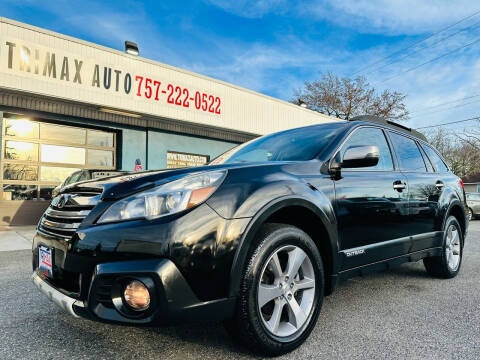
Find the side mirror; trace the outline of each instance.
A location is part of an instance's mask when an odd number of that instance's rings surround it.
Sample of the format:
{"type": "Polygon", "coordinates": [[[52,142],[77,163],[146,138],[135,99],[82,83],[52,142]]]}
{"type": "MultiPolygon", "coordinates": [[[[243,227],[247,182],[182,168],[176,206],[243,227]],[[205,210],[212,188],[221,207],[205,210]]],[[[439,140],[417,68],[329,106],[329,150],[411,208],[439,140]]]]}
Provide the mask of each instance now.
{"type": "Polygon", "coordinates": [[[354,168],[369,167],[377,165],[379,160],[379,150],[377,146],[350,146],[345,152],[342,161],[341,168],[354,168]]]}

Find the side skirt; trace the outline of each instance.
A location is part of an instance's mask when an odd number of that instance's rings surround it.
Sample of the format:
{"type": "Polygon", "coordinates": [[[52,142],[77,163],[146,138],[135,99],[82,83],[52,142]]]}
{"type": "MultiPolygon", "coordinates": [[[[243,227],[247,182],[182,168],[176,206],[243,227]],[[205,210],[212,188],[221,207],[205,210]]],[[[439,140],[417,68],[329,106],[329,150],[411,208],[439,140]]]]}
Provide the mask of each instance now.
{"type": "Polygon", "coordinates": [[[338,273],[338,280],[345,280],[352,277],[365,275],[366,274],[383,270],[387,270],[405,263],[410,262],[415,262],[422,259],[426,257],[436,256],[440,256],[442,253],[442,247],[435,247],[433,248],[425,249],[400,256],[387,259],[377,262],[357,267],[343,271],[338,273]]]}

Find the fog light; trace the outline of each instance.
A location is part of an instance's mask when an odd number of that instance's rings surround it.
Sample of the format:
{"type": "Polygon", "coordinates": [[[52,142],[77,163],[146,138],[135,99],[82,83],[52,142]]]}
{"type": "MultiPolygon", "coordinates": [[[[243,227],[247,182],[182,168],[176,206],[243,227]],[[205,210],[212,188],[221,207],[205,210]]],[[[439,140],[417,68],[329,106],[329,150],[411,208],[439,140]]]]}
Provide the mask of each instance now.
{"type": "Polygon", "coordinates": [[[149,308],[150,302],[150,294],[146,286],[141,282],[137,280],[129,282],[125,288],[124,293],[124,298],[126,303],[134,310],[139,311],[143,311],[149,308]]]}

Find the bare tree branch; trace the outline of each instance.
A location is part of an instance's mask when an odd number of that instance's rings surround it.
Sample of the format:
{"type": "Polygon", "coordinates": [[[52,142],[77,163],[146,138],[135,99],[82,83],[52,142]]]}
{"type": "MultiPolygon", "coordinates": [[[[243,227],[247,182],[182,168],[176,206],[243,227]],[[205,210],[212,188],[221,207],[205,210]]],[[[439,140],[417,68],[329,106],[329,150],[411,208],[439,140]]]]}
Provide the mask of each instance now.
{"type": "Polygon", "coordinates": [[[305,82],[304,89],[299,89],[294,92],[294,98],[293,102],[298,104],[300,99],[311,109],[328,115],[347,120],[359,115],[375,115],[387,119],[400,121],[408,119],[409,114],[407,110],[404,101],[407,96],[397,91],[384,90],[381,94],[377,94],[374,88],[370,86],[365,77],[356,77],[355,79],[345,78],[339,78],[331,73],[323,74],[320,80],[315,80],[311,82],[305,82]]]}
{"type": "Polygon", "coordinates": [[[461,177],[476,173],[480,171],[480,139],[473,135],[472,135],[472,130],[465,131],[461,134],[451,134],[443,128],[439,128],[426,134],[426,135],[430,142],[442,155],[449,163],[454,173],[461,177]]]}

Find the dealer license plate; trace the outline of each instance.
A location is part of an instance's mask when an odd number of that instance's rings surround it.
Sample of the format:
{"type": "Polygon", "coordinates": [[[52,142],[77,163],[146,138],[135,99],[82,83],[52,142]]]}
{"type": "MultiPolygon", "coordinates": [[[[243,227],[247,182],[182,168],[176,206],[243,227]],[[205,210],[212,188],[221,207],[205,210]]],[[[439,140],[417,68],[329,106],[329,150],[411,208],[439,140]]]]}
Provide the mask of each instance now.
{"type": "Polygon", "coordinates": [[[40,246],[39,249],[39,271],[46,276],[50,277],[51,278],[53,277],[52,262],[52,251],[51,249],[44,246],[40,246]]]}

